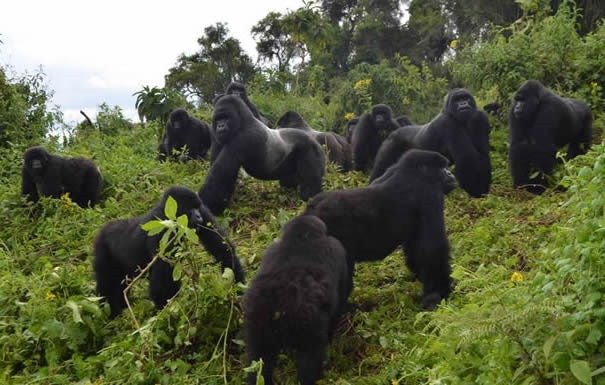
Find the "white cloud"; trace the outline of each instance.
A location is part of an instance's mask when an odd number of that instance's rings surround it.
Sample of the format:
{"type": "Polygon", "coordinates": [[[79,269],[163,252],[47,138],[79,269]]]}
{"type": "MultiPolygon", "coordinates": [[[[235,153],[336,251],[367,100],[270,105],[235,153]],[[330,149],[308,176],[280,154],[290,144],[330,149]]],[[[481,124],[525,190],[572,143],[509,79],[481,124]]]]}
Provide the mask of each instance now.
{"type": "Polygon", "coordinates": [[[112,105],[120,105],[124,108],[132,108],[134,101],[132,94],[144,85],[163,86],[165,75],[181,53],[193,53],[198,48],[197,40],[203,33],[204,28],[217,22],[227,22],[231,35],[238,39],[248,54],[255,57],[255,44],[250,33],[251,27],[270,11],[282,12],[303,6],[302,0],[268,0],[262,1],[242,0],[204,1],[174,0],[169,2],[134,0],[91,0],[87,1],[65,0],[22,0],[8,2],[3,5],[0,15],[0,38],[4,43],[0,48],[0,58],[3,64],[11,64],[17,72],[34,69],[41,64],[48,75],[51,88],[55,89],[55,101],[67,109],[78,110],[83,107],[92,108],[104,101],[112,105]]]}

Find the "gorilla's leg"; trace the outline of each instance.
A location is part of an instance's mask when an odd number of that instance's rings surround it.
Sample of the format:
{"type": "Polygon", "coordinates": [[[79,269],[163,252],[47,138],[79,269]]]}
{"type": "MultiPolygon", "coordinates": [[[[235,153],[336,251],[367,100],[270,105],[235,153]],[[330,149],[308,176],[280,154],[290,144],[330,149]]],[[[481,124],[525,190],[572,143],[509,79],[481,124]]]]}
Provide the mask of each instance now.
{"type": "Polygon", "coordinates": [[[588,114],[583,123],[581,133],[575,138],[570,142],[566,156],[567,160],[571,159],[577,156],[582,155],[586,153],[590,147],[592,139],[592,114],[588,114]]]}
{"type": "Polygon", "coordinates": [[[167,262],[158,258],[151,268],[149,278],[149,295],[157,309],[162,309],[166,305],[168,300],[174,297],[180,288],[180,283],[173,280],[172,275],[172,266],[167,262]]]}
{"type": "Polygon", "coordinates": [[[95,252],[95,257],[93,261],[93,265],[97,282],[96,289],[97,293],[105,298],[111,309],[110,318],[112,319],[121,313],[123,309],[127,307],[123,292],[126,286],[124,282],[127,276],[128,272],[123,269],[120,264],[115,262],[109,254],[104,250],[100,250],[100,246],[95,252]]]}
{"type": "Polygon", "coordinates": [[[327,341],[323,341],[312,347],[303,351],[296,351],[296,363],[299,381],[303,385],[315,385],[317,380],[318,380],[322,377],[323,369],[323,363],[325,356],[325,352],[327,345],[327,341]]]}
{"type": "Polygon", "coordinates": [[[525,186],[529,184],[530,158],[527,149],[526,145],[516,145],[518,146],[511,147],[509,151],[509,160],[513,182],[513,187],[521,187],[525,186]]]}
{"type": "MultiPolygon", "coordinates": [[[[263,358],[263,367],[261,373],[264,379],[265,385],[274,385],[272,374],[277,362],[279,350],[276,346],[273,345],[271,341],[267,341],[264,343],[260,341],[256,341],[255,343],[250,343],[250,340],[248,340],[249,343],[247,347],[248,351],[248,358],[249,362],[263,358]]],[[[249,373],[247,377],[247,385],[256,385],[256,373],[249,373]]]]}
{"type": "Polygon", "coordinates": [[[325,158],[319,145],[315,144],[315,146],[309,146],[300,150],[298,154],[296,154],[296,175],[298,183],[300,186],[300,197],[305,201],[322,191],[322,181],[325,169],[325,158]]]}
{"type": "Polygon", "coordinates": [[[97,169],[89,169],[83,183],[81,190],[81,198],[82,202],[81,206],[86,207],[89,205],[92,207],[98,203],[100,190],[101,178],[98,173],[97,169]]]}

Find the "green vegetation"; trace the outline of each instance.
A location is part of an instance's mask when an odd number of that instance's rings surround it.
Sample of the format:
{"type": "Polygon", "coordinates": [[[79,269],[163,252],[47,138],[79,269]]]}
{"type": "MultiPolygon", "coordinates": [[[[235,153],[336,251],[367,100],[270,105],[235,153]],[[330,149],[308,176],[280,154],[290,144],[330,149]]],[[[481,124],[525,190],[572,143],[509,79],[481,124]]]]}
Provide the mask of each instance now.
{"type": "MultiPolygon", "coordinates": [[[[64,143],[45,135],[61,116],[47,113],[48,94],[41,77],[8,78],[0,68],[0,210],[4,221],[0,229],[0,384],[242,384],[247,366],[242,340],[240,298],[245,287],[233,284],[231,275],[222,273],[203,248],[183,239],[176,255],[169,257],[180,261],[175,273],[183,279],[182,291],[163,311],[156,312],[147,296],[145,279],[138,280],[128,294],[133,309],[108,322],[108,308],[95,296],[91,245],[99,228],[109,220],[146,213],[169,185],[180,184],[197,191],[208,172],[208,162],[159,163],[155,160],[166,100],[173,102],[188,89],[200,97],[195,115],[209,120],[209,103],[226,81],[196,77],[195,71],[224,75],[217,69],[242,52],[219,23],[200,43],[204,53],[184,56],[168,75],[166,89],[146,88],[140,93],[140,113],[149,120],[145,127],[125,121],[119,108],[102,107],[94,130],[82,124],[64,143]],[[19,198],[21,158],[25,148],[40,141],[52,152],[95,159],[106,180],[102,203],[93,209],[81,209],[66,197],[60,200],[42,199],[38,205],[27,205],[19,198]],[[224,53],[212,38],[227,42],[224,53]]],[[[506,123],[492,118],[491,153],[494,180],[489,197],[474,200],[458,189],[446,198],[446,224],[451,245],[455,289],[450,299],[433,312],[421,312],[416,301],[421,287],[409,273],[399,250],[380,263],[358,265],[352,299],[361,309],[342,320],[328,354],[324,384],[430,385],[605,385],[605,144],[595,145],[589,153],[561,165],[554,176],[561,186],[537,197],[512,189],[507,163],[506,123]]],[[[447,88],[464,85],[477,95],[478,104],[495,100],[505,104],[522,79],[536,78],[563,95],[580,97],[592,105],[597,132],[603,128],[605,109],[604,73],[605,27],[596,23],[595,15],[602,15],[596,2],[584,1],[583,19],[563,1],[555,14],[536,7],[546,1],[519,1],[498,13],[490,6],[503,1],[468,0],[472,21],[456,0],[409,1],[412,19],[397,42],[408,44],[405,36],[426,36],[425,47],[364,47],[364,35],[386,36],[396,14],[388,10],[390,0],[372,9],[367,1],[323,1],[320,19],[315,8],[303,8],[287,15],[272,14],[258,24],[259,35],[274,22],[278,27],[262,40],[269,56],[271,45],[289,39],[280,68],[258,72],[248,84],[252,101],[273,121],[288,109],[295,109],[317,129],[340,128],[347,118],[381,101],[391,104],[396,113],[408,113],[413,121],[426,122],[440,109],[447,88]],[[443,8],[459,23],[457,28],[443,25],[443,8]],[[507,27],[485,28],[492,21],[507,27]],[[441,29],[429,29],[430,23],[441,23],[441,29]],[[359,51],[372,62],[350,54],[359,51]],[[460,35],[443,40],[455,29],[460,35]],[[429,42],[449,41],[444,47],[429,42]]],[[[265,182],[241,175],[232,205],[218,221],[227,228],[251,280],[266,248],[278,236],[281,226],[305,207],[295,193],[282,191],[276,182],[265,182]]],[[[330,164],[323,189],[328,190],[365,186],[368,177],[356,172],[341,174],[330,164]]],[[[275,374],[281,385],[296,385],[296,371],[291,359],[282,359],[275,374]]],[[[238,60],[245,70],[242,79],[252,79],[247,57],[238,60]]],[[[159,231],[159,222],[149,226],[159,231]]]]}

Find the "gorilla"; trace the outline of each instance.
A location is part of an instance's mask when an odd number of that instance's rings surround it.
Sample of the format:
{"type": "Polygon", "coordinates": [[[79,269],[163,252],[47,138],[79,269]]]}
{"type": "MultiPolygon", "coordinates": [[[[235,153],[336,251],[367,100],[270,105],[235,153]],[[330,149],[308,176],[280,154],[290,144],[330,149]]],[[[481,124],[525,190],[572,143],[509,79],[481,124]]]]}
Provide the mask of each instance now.
{"type": "Polygon", "coordinates": [[[355,117],[347,122],[345,129],[346,136],[347,142],[351,143],[352,142],[352,138],[353,132],[355,127],[359,121],[359,117],[355,117]]]}
{"type": "Polygon", "coordinates": [[[222,213],[234,192],[239,169],[243,167],[248,174],[256,178],[266,180],[279,180],[281,186],[292,188],[300,186],[300,195],[303,200],[307,200],[321,191],[325,165],[325,157],[319,144],[305,132],[292,128],[270,129],[254,117],[241,98],[231,95],[224,95],[217,100],[213,114],[212,128],[211,167],[204,183],[199,192],[201,199],[215,215],[222,213]]]}
{"type": "Polygon", "coordinates": [[[409,126],[414,124],[404,115],[402,115],[396,118],[395,119],[399,127],[409,126]]]}
{"type": "Polygon", "coordinates": [[[277,128],[297,128],[307,132],[321,145],[327,148],[329,161],[336,163],[340,167],[342,171],[350,171],[352,167],[352,159],[351,146],[344,137],[332,132],[323,132],[312,129],[302,117],[301,115],[294,111],[288,111],[277,121],[277,128]]]}
{"type": "Polygon", "coordinates": [[[196,159],[200,160],[204,158],[211,145],[210,130],[206,123],[188,114],[186,110],[178,108],[172,111],[169,116],[159,148],[159,159],[162,161],[169,157],[176,159],[178,158],[186,162],[190,159],[196,159]],[[175,155],[172,150],[179,149],[187,145],[187,154],[175,155]]]}
{"type": "Polygon", "coordinates": [[[91,207],[98,203],[102,180],[100,171],[93,161],[82,158],[64,158],[56,155],[52,155],[45,149],[41,147],[30,147],[24,154],[24,161],[22,169],[22,184],[21,195],[31,202],[37,202],[40,195],[59,199],[64,193],[68,193],[71,200],[83,208],[91,207]]]}
{"type": "MultiPolygon", "coordinates": [[[[112,319],[119,315],[126,306],[123,292],[127,285],[125,281],[136,276],[138,271],[146,267],[156,254],[162,234],[150,236],[141,228],[142,224],[155,219],[165,220],[164,208],[169,195],[177,201],[177,216],[187,215],[189,227],[195,229],[202,244],[223,268],[232,268],[236,282],[244,282],[244,271],[236,255],[234,246],[228,241],[212,215],[195,193],[184,187],[174,186],[167,189],[159,203],[144,215],[132,218],[111,221],[102,228],[95,240],[93,266],[97,283],[96,288],[98,294],[104,297],[110,306],[112,319]]],[[[149,291],[156,308],[163,308],[169,299],[175,295],[180,287],[180,283],[172,280],[172,266],[165,260],[157,259],[151,268],[149,276],[149,291]]]]}
{"type": "Polygon", "coordinates": [[[453,89],[447,95],[443,111],[427,124],[401,127],[395,131],[385,140],[377,154],[375,164],[371,174],[370,181],[374,180],[382,175],[389,166],[395,162],[403,153],[411,148],[416,148],[439,152],[455,165],[455,175],[461,188],[473,197],[481,197],[489,192],[491,181],[491,164],[489,156],[489,136],[491,129],[486,115],[477,109],[473,96],[466,89],[453,89]]]}
{"type": "MultiPolygon", "coordinates": [[[[278,355],[283,348],[295,351],[299,382],[304,385],[313,385],[322,375],[326,347],[333,335],[339,317],[344,311],[352,285],[344,248],[336,238],[326,235],[326,225],[317,217],[304,215],[293,219],[284,226],[281,239],[270,246],[265,252],[260,269],[244,296],[244,320],[247,354],[250,361],[262,358],[264,363],[262,374],[266,385],[273,385],[272,374],[278,355]]],[[[249,373],[247,385],[256,385],[256,373],[249,373]]]]}
{"type": "Polygon", "coordinates": [[[353,162],[355,170],[362,171],[366,171],[371,165],[381,144],[388,134],[400,126],[393,120],[391,108],[384,104],[378,104],[373,106],[370,112],[362,115],[359,120],[353,131],[352,137],[353,157],[353,162]]]}
{"type": "Polygon", "coordinates": [[[426,309],[432,309],[443,299],[447,298],[451,290],[449,244],[445,229],[444,216],[444,196],[457,186],[455,178],[447,169],[448,159],[436,152],[413,149],[405,154],[379,178],[366,187],[321,193],[309,203],[303,215],[316,215],[326,224],[328,234],[338,239],[346,249],[349,268],[352,275],[355,262],[381,260],[401,245],[405,253],[407,266],[423,285],[421,306],[426,309]]]}
{"type": "Polygon", "coordinates": [[[501,106],[500,104],[496,102],[492,102],[487,104],[483,106],[483,109],[486,113],[491,115],[497,117],[500,115],[501,110],[501,106]]]}
{"type": "Polygon", "coordinates": [[[263,116],[258,110],[255,105],[251,102],[247,95],[246,87],[242,84],[237,82],[231,82],[226,89],[225,94],[230,95],[234,95],[240,97],[245,103],[251,111],[255,118],[259,120],[263,123],[270,128],[272,127],[268,119],[263,116]]]}
{"type": "Polygon", "coordinates": [[[527,80],[515,93],[509,115],[509,125],[510,129],[509,142],[509,162],[514,187],[521,187],[534,194],[540,194],[544,192],[547,185],[546,176],[552,173],[556,160],[557,150],[568,145],[566,158],[570,159],[587,152],[591,145],[592,127],[593,116],[591,110],[586,103],[573,99],[560,97],[549,90],[536,80],[527,80]],[[538,176],[532,177],[533,171],[538,171],[538,176]]]}

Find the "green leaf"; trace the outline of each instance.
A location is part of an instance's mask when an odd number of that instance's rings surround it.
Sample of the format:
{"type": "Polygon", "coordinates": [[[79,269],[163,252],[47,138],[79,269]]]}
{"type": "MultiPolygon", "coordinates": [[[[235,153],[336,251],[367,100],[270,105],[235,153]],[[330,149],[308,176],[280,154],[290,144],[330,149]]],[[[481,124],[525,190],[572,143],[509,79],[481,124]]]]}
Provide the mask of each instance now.
{"type": "Polygon", "coordinates": [[[557,336],[552,336],[547,339],[543,346],[543,351],[546,359],[548,359],[550,357],[552,350],[553,345],[556,340],[557,336]]]}
{"type": "Polygon", "coordinates": [[[182,264],[179,262],[178,262],[174,264],[173,271],[172,275],[173,281],[178,281],[181,279],[182,275],[182,264]]]}
{"type": "Polygon", "coordinates": [[[142,225],[141,228],[148,233],[148,236],[153,236],[160,233],[161,232],[165,229],[165,227],[161,221],[153,220],[142,225]]]}
{"type": "Polygon", "coordinates": [[[184,215],[179,216],[176,221],[179,226],[182,227],[188,227],[188,218],[186,214],[182,214],[184,215]]]}
{"type": "Polygon", "coordinates": [[[169,196],[166,201],[165,208],[164,212],[167,218],[174,220],[176,219],[177,207],[177,203],[175,199],[170,196],[169,196]]]}
{"type": "Polygon", "coordinates": [[[571,360],[570,365],[570,369],[574,377],[582,383],[588,385],[592,385],[592,377],[590,367],[587,361],[581,360],[571,360]]]}
{"type": "Polygon", "coordinates": [[[66,306],[72,310],[72,317],[75,323],[83,323],[83,321],[81,317],[79,308],[77,304],[75,302],[71,301],[67,301],[66,306]]]}

